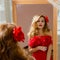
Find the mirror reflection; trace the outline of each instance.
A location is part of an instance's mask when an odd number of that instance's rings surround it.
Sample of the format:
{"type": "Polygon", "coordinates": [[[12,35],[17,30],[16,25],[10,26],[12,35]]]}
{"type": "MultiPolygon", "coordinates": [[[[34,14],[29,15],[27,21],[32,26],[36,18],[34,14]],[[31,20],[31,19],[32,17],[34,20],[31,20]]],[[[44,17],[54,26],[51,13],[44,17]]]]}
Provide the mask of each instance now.
{"type": "Polygon", "coordinates": [[[53,60],[53,49],[52,45],[53,45],[52,35],[53,21],[52,23],[53,19],[53,9],[52,5],[48,4],[24,4],[26,5],[22,4],[18,4],[16,5],[17,15],[17,25],[21,26],[23,29],[25,35],[25,39],[24,43],[20,43],[23,48],[24,46],[25,51],[26,50],[28,54],[32,56],[35,60],[41,60],[39,59],[44,60],[53,60]],[[52,12],[49,12],[50,11],[52,12]]]}

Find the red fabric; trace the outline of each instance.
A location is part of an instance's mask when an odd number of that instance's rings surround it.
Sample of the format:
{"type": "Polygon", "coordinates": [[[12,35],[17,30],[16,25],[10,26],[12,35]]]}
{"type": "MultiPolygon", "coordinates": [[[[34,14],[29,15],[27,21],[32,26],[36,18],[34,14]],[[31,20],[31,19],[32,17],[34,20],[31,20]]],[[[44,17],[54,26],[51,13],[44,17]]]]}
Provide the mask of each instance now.
{"type": "MultiPolygon", "coordinates": [[[[52,41],[51,36],[34,36],[34,37],[30,39],[28,45],[33,48],[39,46],[46,46],[48,48],[51,43],[52,45],[52,41]]],[[[37,60],[46,60],[47,52],[48,51],[43,51],[39,50],[37,51],[32,54],[36,59],[37,60]]],[[[52,60],[52,59],[53,58],[49,59],[52,60]]],[[[48,50],[48,49],[47,48],[47,50],[48,50]]]]}

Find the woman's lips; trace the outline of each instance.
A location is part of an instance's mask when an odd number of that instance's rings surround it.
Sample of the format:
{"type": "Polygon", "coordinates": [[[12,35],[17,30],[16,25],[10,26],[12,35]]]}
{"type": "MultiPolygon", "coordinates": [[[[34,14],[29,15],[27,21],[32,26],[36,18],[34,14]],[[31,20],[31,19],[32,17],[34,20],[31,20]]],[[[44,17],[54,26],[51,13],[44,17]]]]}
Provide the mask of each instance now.
{"type": "Polygon", "coordinates": [[[43,25],[38,25],[41,26],[43,25]]]}

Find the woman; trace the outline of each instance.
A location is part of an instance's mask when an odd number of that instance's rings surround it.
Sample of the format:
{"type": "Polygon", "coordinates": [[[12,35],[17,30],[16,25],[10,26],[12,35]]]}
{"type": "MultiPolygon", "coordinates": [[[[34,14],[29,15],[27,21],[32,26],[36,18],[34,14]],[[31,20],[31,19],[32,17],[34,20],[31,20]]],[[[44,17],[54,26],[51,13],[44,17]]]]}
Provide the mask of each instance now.
{"type": "Polygon", "coordinates": [[[28,34],[29,38],[29,40],[28,47],[29,45],[29,50],[32,54],[33,58],[34,56],[36,60],[52,60],[52,54],[51,56],[52,51],[51,53],[52,49],[52,36],[51,38],[52,35],[50,29],[49,29],[47,24],[49,21],[47,16],[42,16],[44,15],[39,16],[37,15],[33,17],[32,25],[31,26],[30,30],[28,34]]]}
{"type": "Polygon", "coordinates": [[[3,24],[1,25],[0,26],[0,60],[28,60],[28,57],[25,52],[18,44],[18,42],[23,41],[24,41],[24,34],[21,29],[21,27],[17,27],[13,24],[3,24]]]}

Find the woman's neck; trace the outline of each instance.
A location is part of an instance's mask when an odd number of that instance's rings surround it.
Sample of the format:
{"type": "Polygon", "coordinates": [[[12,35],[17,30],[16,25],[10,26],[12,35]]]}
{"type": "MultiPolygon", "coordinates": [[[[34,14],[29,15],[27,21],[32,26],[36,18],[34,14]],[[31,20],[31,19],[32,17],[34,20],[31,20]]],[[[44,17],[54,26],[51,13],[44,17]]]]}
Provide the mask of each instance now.
{"type": "Polygon", "coordinates": [[[39,30],[39,35],[44,35],[44,33],[42,29],[39,30]]]}

